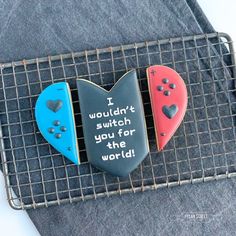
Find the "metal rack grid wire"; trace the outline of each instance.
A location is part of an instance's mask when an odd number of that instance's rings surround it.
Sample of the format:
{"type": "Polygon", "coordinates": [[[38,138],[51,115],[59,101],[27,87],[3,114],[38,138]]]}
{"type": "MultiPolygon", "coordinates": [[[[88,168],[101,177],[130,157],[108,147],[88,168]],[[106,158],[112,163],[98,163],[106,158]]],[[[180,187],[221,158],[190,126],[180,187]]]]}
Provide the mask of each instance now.
{"type": "Polygon", "coordinates": [[[124,193],[142,191],[159,188],[231,177],[236,175],[236,144],[235,121],[236,100],[235,93],[235,66],[233,45],[229,36],[223,33],[207,34],[137,43],[87,51],[1,64],[0,69],[0,118],[1,122],[0,137],[2,164],[8,199],[11,206],[16,209],[26,209],[84,200],[124,193]],[[126,72],[133,68],[137,70],[138,77],[143,100],[150,146],[150,153],[137,169],[126,178],[117,178],[96,169],[87,162],[76,83],[76,78],[82,78],[90,80],[107,89],[111,88],[118,79],[126,72]],[[41,135],[35,122],[34,111],[35,103],[41,91],[49,85],[61,81],[67,81],[71,89],[75,117],[82,164],[78,167],[63,157],[46,142],[41,135]],[[148,65],[159,64],[168,66],[176,70],[182,77],[187,85],[188,93],[188,107],[184,120],[174,136],[163,151],[158,153],[156,149],[153,123],[145,71],[148,65]]]}

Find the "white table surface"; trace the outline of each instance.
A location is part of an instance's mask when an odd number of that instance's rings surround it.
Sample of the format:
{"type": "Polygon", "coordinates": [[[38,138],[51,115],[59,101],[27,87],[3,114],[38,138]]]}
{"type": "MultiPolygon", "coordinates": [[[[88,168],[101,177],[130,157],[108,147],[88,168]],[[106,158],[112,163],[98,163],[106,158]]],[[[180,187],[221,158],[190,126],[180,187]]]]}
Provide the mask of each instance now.
{"type": "MultiPolygon", "coordinates": [[[[27,215],[26,211],[18,211],[14,210],[8,205],[6,193],[5,192],[4,181],[2,173],[0,171],[0,223],[1,235],[22,236],[38,236],[39,234],[27,215]]],[[[228,33],[232,37],[235,42],[236,40],[236,26],[235,28],[236,18],[235,14],[236,12],[236,0],[197,0],[203,9],[211,23],[212,23],[215,29],[220,32],[224,32],[228,33]]]]}

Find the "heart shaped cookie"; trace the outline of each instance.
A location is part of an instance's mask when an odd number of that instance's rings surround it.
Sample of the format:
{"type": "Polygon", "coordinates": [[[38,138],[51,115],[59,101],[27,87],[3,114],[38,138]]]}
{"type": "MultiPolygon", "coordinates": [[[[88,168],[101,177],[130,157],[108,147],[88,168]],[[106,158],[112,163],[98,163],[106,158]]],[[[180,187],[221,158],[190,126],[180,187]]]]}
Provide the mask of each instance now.
{"type": "Polygon", "coordinates": [[[69,159],[76,164],[80,164],[75,125],[74,116],[71,97],[69,86],[66,82],[59,82],[61,83],[56,83],[49,86],[41,93],[37,100],[35,110],[36,121],[39,129],[45,139],[57,150],[69,159]]]}
{"type": "Polygon", "coordinates": [[[134,170],[147,155],[149,151],[148,140],[143,107],[136,72],[133,70],[123,75],[110,91],[108,91],[89,81],[81,79],[77,80],[78,93],[81,112],[84,136],[88,161],[96,167],[113,175],[118,176],[126,176],[133,170],[134,170]]]}
{"type": "Polygon", "coordinates": [[[152,109],[155,129],[158,150],[162,150],[174,134],[177,129],[181,123],[184,117],[187,107],[187,90],[185,84],[183,80],[177,72],[170,68],[165,66],[155,65],[147,68],[147,74],[149,91],[152,109]]]}

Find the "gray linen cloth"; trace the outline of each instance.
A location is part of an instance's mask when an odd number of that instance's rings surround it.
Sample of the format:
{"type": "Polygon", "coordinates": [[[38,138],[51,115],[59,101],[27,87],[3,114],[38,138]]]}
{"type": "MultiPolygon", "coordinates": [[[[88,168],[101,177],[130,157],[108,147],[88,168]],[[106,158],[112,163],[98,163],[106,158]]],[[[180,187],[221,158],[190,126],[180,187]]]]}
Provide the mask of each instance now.
{"type": "MultiPolygon", "coordinates": [[[[31,58],[62,53],[110,46],[135,42],[211,32],[214,30],[203,13],[195,0],[138,0],[130,1],[126,0],[112,1],[107,0],[101,1],[90,0],[82,1],[73,0],[69,1],[24,1],[16,0],[14,1],[1,1],[0,15],[1,19],[0,32],[0,61],[3,62],[25,58],[31,58]]],[[[184,186],[147,192],[113,197],[53,207],[27,211],[41,235],[213,235],[234,235],[236,216],[234,209],[236,204],[235,178],[216,182],[184,186]],[[203,219],[190,218],[195,215],[203,213],[207,216],[203,219]]]]}

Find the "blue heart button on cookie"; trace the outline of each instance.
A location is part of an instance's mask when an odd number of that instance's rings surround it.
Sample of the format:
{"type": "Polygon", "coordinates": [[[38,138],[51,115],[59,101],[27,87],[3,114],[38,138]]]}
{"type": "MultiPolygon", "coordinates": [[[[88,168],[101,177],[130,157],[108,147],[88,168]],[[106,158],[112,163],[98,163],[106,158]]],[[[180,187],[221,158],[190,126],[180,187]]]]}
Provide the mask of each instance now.
{"type": "Polygon", "coordinates": [[[77,138],[75,125],[74,116],[70,91],[69,86],[66,82],[60,82],[51,85],[46,88],[40,95],[37,100],[35,110],[36,121],[39,129],[44,138],[58,151],[73,162],[78,165],[80,163],[79,156],[79,151],[77,142],[77,138]]]}
{"type": "Polygon", "coordinates": [[[137,78],[136,71],[133,70],[123,75],[110,91],[108,91],[89,81],[81,79],[77,80],[78,93],[82,119],[83,128],[86,150],[89,162],[99,169],[100,169],[116,176],[126,176],[137,167],[148,154],[149,150],[146,126],[142,100],[137,78]]]}
{"type": "Polygon", "coordinates": [[[60,100],[52,101],[54,100],[48,100],[47,103],[47,107],[51,110],[56,113],[61,108],[63,104],[64,103],[60,100]]]}

